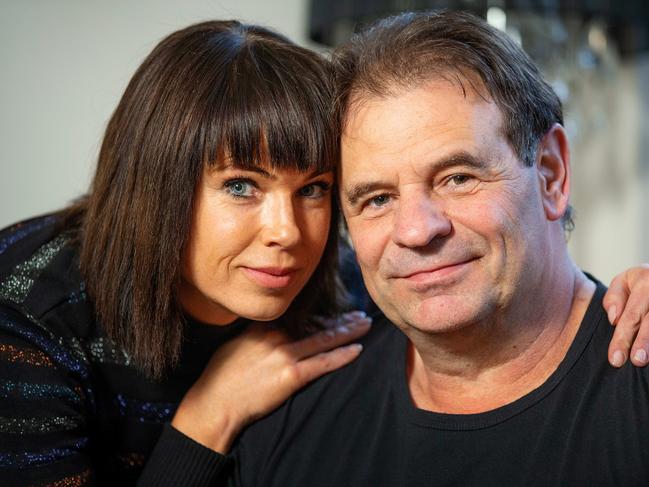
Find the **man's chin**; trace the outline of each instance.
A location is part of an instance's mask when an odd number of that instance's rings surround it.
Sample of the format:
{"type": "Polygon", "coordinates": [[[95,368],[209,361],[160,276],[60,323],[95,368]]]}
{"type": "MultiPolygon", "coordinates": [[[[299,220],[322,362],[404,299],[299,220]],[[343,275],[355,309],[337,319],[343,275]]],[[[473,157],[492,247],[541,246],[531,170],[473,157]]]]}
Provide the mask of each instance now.
{"type": "Polygon", "coordinates": [[[408,308],[403,306],[394,309],[392,313],[386,314],[394,323],[405,331],[409,329],[418,331],[427,334],[442,334],[458,332],[481,321],[481,317],[485,315],[484,308],[487,306],[480,306],[472,302],[467,296],[449,295],[441,295],[427,298],[408,308]]]}

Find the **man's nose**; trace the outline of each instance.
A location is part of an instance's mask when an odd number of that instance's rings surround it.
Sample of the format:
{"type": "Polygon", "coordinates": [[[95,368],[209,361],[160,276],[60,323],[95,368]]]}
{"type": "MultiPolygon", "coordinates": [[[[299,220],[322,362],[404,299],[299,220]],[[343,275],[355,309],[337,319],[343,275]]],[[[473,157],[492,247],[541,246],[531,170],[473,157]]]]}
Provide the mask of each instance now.
{"type": "Polygon", "coordinates": [[[422,190],[409,192],[401,195],[398,208],[396,212],[393,233],[393,241],[398,245],[411,248],[423,247],[431,243],[435,238],[447,236],[451,232],[452,226],[451,222],[444,212],[443,203],[426,191],[422,190]]]}
{"type": "Polygon", "coordinates": [[[294,246],[300,241],[301,235],[300,225],[296,218],[296,213],[292,198],[287,196],[276,196],[269,199],[266,203],[261,216],[262,221],[261,224],[260,237],[264,245],[269,246],[276,245],[287,248],[294,246]]]}

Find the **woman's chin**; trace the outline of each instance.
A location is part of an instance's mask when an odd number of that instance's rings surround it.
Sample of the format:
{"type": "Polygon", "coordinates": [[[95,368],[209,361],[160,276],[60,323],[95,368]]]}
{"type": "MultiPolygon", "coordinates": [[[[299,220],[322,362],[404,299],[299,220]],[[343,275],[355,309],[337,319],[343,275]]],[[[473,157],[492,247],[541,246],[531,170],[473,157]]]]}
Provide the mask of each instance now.
{"type": "Polygon", "coordinates": [[[251,320],[255,321],[266,322],[273,321],[281,317],[285,313],[288,308],[288,303],[287,305],[268,307],[260,307],[260,309],[247,310],[239,315],[242,318],[251,320]]]}

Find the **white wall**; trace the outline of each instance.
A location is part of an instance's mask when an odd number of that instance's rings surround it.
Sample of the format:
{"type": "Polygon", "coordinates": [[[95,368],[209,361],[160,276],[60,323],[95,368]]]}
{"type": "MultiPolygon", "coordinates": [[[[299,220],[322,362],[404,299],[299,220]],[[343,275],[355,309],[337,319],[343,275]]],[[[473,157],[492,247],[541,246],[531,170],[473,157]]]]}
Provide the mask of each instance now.
{"type": "Polygon", "coordinates": [[[576,229],[570,241],[571,252],[578,264],[601,279],[609,279],[623,268],[642,261],[649,262],[649,164],[649,124],[646,119],[649,108],[649,55],[622,62],[613,74],[592,93],[585,84],[578,95],[590,121],[588,129],[572,144],[573,190],[572,202],[576,209],[576,229]],[[602,113],[592,110],[597,105],[602,113]]]}
{"type": "Polygon", "coordinates": [[[128,81],[139,64],[162,37],[182,27],[201,20],[235,18],[271,27],[302,43],[306,43],[306,0],[234,0],[220,1],[198,0],[109,0],[0,0],[0,228],[17,220],[62,207],[85,191],[91,177],[104,128],[128,81]]]}

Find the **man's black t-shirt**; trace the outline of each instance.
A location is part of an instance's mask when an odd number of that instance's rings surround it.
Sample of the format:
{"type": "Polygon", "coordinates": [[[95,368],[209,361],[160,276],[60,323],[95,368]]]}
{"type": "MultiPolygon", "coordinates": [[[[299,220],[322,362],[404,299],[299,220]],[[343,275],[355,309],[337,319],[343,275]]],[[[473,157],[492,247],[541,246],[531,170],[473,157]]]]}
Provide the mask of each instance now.
{"type": "Polygon", "coordinates": [[[607,349],[612,333],[601,304],[605,289],[599,285],[574,341],[562,363],[542,386],[509,405],[481,414],[459,415],[434,413],[418,409],[412,404],[406,380],[406,337],[384,318],[378,318],[365,342],[365,350],[355,363],[316,382],[299,393],[270,416],[247,429],[232,453],[235,463],[230,484],[245,486],[394,486],[449,485],[468,486],[649,485],[649,370],[626,365],[618,371],[607,364],[607,349]]]}

